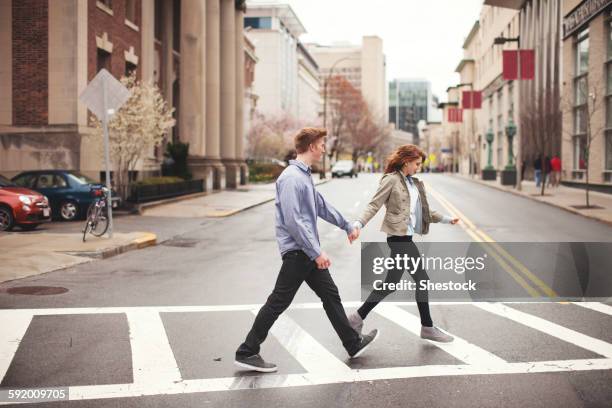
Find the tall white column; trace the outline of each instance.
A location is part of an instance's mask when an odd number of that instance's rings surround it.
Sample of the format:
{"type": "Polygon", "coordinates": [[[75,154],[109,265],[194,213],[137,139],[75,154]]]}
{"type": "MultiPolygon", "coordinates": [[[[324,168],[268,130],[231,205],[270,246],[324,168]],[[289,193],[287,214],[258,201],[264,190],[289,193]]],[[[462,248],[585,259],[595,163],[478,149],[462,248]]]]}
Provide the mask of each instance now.
{"type": "Polygon", "coordinates": [[[162,47],[161,66],[163,66],[164,77],[162,81],[163,87],[162,92],[169,107],[173,107],[173,92],[174,70],[174,65],[173,44],[174,40],[173,19],[173,2],[167,1],[162,3],[163,16],[162,29],[162,47]]]}
{"type": "Polygon", "coordinates": [[[207,101],[206,110],[206,144],[207,154],[205,162],[210,169],[213,181],[212,186],[215,189],[224,189],[226,184],[226,175],[225,168],[221,162],[220,146],[221,144],[221,112],[220,108],[221,102],[221,63],[220,59],[221,49],[221,19],[220,0],[205,0],[207,9],[207,37],[206,60],[207,65],[206,78],[207,93],[206,96],[207,101]]]}
{"type": "MultiPolygon", "coordinates": [[[[202,158],[206,153],[205,134],[206,94],[206,66],[205,62],[206,50],[206,13],[205,2],[198,0],[181,0],[181,40],[180,89],[180,134],[181,140],[190,144],[189,155],[202,158]]],[[[199,176],[194,173],[194,179],[199,176]]]]}
{"type": "Polygon", "coordinates": [[[141,54],[140,61],[141,77],[144,82],[153,81],[154,73],[154,22],[155,18],[154,1],[141,1],[141,25],[140,29],[141,37],[141,54]]]}
{"type": "Polygon", "coordinates": [[[235,157],[237,162],[239,174],[240,184],[246,184],[247,172],[247,167],[244,161],[244,108],[245,98],[244,94],[245,80],[245,71],[244,36],[243,30],[244,24],[244,13],[241,9],[237,9],[235,16],[235,36],[236,44],[235,48],[236,56],[235,70],[236,84],[236,105],[235,122],[236,126],[235,153],[235,157]]]}
{"type": "Polygon", "coordinates": [[[221,118],[221,157],[226,169],[226,184],[228,188],[236,188],[239,182],[238,177],[237,167],[235,163],[235,150],[236,128],[235,124],[236,116],[236,59],[235,0],[221,0],[221,118]]]}

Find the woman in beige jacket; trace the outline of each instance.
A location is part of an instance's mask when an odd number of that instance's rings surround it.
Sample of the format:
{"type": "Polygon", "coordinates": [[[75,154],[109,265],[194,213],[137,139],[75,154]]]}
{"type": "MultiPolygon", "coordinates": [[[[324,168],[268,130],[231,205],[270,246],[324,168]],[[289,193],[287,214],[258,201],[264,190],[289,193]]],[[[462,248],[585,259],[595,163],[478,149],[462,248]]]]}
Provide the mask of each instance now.
{"type": "MultiPolygon", "coordinates": [[[[429,207],[423,183],[413,176],[420,168],[426,154],[416,146],[409,144],[398,147],[388,158],[384,175],[377,190],[363,214],[355,223],[356,228],[363,228],[384,204],[386,210],[381,230],[388,234],[387,241],[391,249],[390,257],[407,254],[411,257],[420,257],[419,251],[413,240],[413,235],[417,233],[423,235],[428,233],[430,222],[456,224],[459,219],[441,215],[429,207]]],[[[427,290],[419,290],[420,282],[429,280],[426,272],[422,267],[410,275],[417,285],[416,298],[422,326],[421,338],[442,342],[450,342],[454,339],[434,326],[430,314],[427,290]]],[[[393,291],[389,290],[380,290],[372,292],[360,308],[349,316],[350,325],[360,333],[363,326],[363,321],[374,307],[393,291]]],[[[385,282],[399,283],[404,271],[400,269],[389,269],[385,282]]]]}

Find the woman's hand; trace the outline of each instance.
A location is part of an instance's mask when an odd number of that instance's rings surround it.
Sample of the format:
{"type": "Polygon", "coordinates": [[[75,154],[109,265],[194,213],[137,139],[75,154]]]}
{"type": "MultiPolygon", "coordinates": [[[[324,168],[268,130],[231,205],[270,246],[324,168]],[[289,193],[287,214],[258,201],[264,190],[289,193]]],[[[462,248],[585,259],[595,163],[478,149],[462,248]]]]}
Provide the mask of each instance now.
{"type": "Polygon", "coordinates": [[[450,224],[454,225],[458,223],[460,220],[459,218],[455,218],[451,220],[450,223],[450,224]]]}

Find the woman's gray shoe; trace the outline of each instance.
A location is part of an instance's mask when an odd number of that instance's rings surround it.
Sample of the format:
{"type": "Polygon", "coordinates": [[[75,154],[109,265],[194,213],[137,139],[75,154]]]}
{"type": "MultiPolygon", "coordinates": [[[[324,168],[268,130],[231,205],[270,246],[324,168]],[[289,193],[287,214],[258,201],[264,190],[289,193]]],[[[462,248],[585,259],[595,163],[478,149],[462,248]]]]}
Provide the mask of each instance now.
{"type": "Polygon", "coordinates": [[[351,327],[360,335],[361,335],[364,323],[362,318],[361,317],[358,312],[355,311],[348,316],[348,319],[351,327]]]}
{"type": "Polygon", "coordinates": [[[240,357],[236,356],[234,363],[238,367],[254,371],[268,373],[277,371],[277,366],[271,363],[267,363],[263,360],[259,354],[247,357],[240,357]]]}
{"type": "Polygon", "coordinates": [[[352,358],[356,358],[362,355],[371,344],[378,338],[379,332],[376,328],[369,333],[361,337],[361,341],[357,350],[353,353],[348,355],[352,358]]]}
{"type": "Polygon", "coordinates": [[[451,336],[446,334],[440,330],[436,327],[432,327],[422,326],[421,329],[420,337],[424,339],[445,343],[450,343],[455,339],[451,336]]]}

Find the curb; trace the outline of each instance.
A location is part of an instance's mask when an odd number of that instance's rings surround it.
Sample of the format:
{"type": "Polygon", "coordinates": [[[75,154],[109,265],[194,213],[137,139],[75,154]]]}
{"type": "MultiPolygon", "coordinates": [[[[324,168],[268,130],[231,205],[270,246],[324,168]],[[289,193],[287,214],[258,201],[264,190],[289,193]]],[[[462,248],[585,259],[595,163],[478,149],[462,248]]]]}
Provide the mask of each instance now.
{"type": "Polygon", "coordinates": [[[518,196],[522,197],[544,204],[560,209],[564,210],[573,214],[579,215],[589,219],[593,220],[612,226],[612,221],[606,220],[594,215],[587,214],[583,213],[576,209],[567,206],[556,204],[549,202],[537,199],[536,197],[517,191],[513,189],[507,189],[498,185],[494,184],[490,184],[481,180],[476,179],[472,179],[468,177],[452,174],[451,176],[478,184],[486,186],[500,191],[511,193],[518,196]]]}
{"type": "MultiPolygon", "coordinates": [[[[138,238],[128,243],[114,247],[108,248],[100,251],[82,252],[61,252],[69,255],[85,257],[93,259],[105,259],[124,253],[134,250],[141,249],[151,246],[155,246],[157,243],[157,234],[145,232],[142,237],[138,238]]],[[[56,270],[64,269],[63,267],[56,270]]]]}
{"type": "Polygon", "coordinates": [[[208,195],[216,193],[220,191],[215,191],[211,192],[206,192],[194,193],[186,195],[178,196],[156,201],[148,202],[149,203],[136,204],[133,209],[135,214],[142,215],[146,209],[152,208],[163,205],[171,203],[178,202],[190,199],[202,197],[208,195]]]}
{"type": "Polygon", "coordinates": [[[88,264],[96,260],[106,259],[124,253],[134,250],[141,249],[151,246],[155,246],[157,243],[157,234],[145,232],[143,236],[125,244],[115,247],[100,251],[86,252],[60,251],[58,253],[84,258],[84,261],[77,264],[67,265],[63,265],[53,269],[46,270],[42,272],[7,280],[0,281],[0,284],[17,281],[23,279],[27,279],[35,276],[39,276],[54,272],[62,271],[75,267],[79,265],[88,264]]]}

